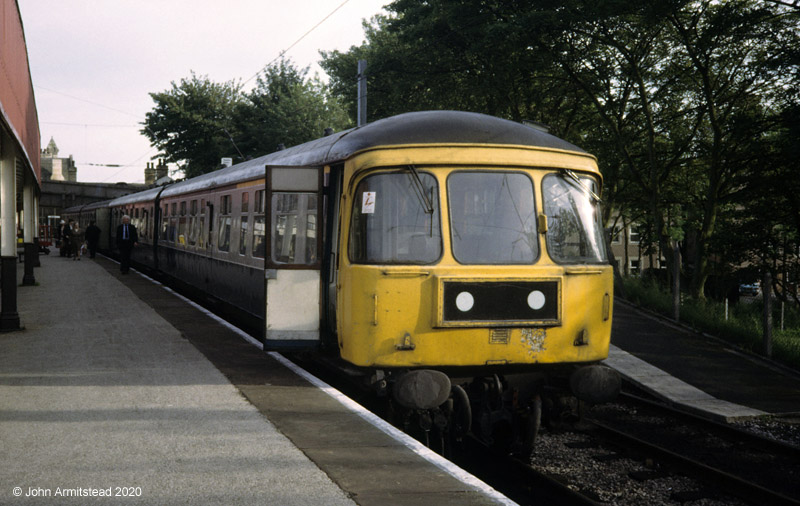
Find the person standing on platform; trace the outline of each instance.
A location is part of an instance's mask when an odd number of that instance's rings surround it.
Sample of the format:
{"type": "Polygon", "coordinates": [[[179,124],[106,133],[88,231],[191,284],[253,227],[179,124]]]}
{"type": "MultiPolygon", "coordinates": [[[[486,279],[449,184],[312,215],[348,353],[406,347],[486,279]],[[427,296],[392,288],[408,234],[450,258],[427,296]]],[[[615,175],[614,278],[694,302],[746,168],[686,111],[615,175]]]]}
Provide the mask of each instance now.
{"type": "Polygon", "coordinates": [[[60,256],[70,258],[71,256],[71,251],[72,229],[71,224],[72,220],[69,221],[69,223],[64,223],[62,219],[61,236],[61,243],[60,256]]]}
{"type": "Polygon", "coordinates": [[[94,259],[95,257],[101,233],[100,228],[96,226],[95,221],[91,221],[85,232],[85,238],[87,242],[88,248],[90,254],[90,258],[94,259]]]}
{"type": "Polygon", "coordinates": [[[127,214],[122,217],[122,224],[117,227],[116,236],[117,243],[120,253],[120,269],[122,274],[127,274],[130,266],[130,258],[133,247],[138,244],[138,236],[137,231],[134,225],[130,224],[130,218],[127,214]]]}
{"type": "Polygon", "coordinates": [[[79,227],[77,222],[70,220],[69,224],[71,228],[70,247],[70,255],[73,260],[80,260],[81,248],[82,241],[79,227]]]}

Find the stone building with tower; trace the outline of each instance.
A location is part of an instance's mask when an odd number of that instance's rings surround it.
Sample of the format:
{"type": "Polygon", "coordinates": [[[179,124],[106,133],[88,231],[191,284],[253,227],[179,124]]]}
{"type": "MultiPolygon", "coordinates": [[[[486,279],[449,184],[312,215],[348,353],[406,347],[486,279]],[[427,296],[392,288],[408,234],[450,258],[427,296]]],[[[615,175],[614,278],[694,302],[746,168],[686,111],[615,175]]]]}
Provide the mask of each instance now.
{"type": "Polygon", "coordinates": [[[72,154],[67,158],[62,158],[58,157],[59,149],[51,136],[49,143],[41,152],[41,171],[42,181],[77,181],[77,169],[72,154]]]}

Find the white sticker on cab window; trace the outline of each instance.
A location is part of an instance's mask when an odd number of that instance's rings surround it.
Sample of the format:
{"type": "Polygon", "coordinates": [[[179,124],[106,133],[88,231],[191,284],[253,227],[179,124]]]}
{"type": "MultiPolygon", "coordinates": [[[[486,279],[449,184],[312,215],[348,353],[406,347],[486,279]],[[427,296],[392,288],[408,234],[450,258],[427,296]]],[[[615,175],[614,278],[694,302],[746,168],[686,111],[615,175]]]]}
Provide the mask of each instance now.
{"type": "Polygon", "coordinates": [[[362,205],[361,214],[374,214],[375,210],[376,192],[363,192],[362,197],[362,205]]]}

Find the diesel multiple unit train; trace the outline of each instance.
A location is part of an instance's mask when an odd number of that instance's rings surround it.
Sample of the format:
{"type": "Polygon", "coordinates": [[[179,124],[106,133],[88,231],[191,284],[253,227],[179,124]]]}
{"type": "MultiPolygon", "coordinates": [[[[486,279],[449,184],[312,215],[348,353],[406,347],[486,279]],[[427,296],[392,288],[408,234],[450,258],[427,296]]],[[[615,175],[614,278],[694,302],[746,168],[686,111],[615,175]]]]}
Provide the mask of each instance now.
{"type": "Polygon", "coordinates": [[[125,214],[138,229],[140,243],[133,253],[132,261],[235,313],[235,318],[260,334],[265,350],[309,350],[382,392],[407,424],[415,419],[423,429],[462,433],[471,429],[489,441],[504,433],[515,433],[528,446],[538,427],[544,396],[558,384],[589,402],[601,402],[614,396],[620,380],[598,363],[607,357],[611,330],[613,282],[598,211],[601,180],[595,158],[569,143],[530,126],[475,113],[433,111],[403,114],[325,137],[204,175],[97,204],[69,209],[66,215],[79,221],[82,229],[94,219],[105,233],[99,248],[114,251],[114,231],[125,214]],[[525,377],[524,386],[514,386],[518,377],[525,377]]]}

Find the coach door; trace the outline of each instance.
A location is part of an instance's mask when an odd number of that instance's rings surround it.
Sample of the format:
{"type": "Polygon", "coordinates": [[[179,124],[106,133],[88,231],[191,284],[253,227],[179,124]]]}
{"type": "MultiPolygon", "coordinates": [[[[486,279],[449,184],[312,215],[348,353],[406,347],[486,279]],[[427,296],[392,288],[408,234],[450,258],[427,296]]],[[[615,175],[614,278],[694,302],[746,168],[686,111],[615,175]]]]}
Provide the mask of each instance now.
{"type": "Polygon", "coordinates": [[[322,168],[311,168],[266,167],[267,213],[269,223],[266,232],[265,276],[266,280],[265,339],[265,350],[301,349],[318,346],[320,330],[321,256],[322,239],[320,231],[322,199],[322,168]]]}

